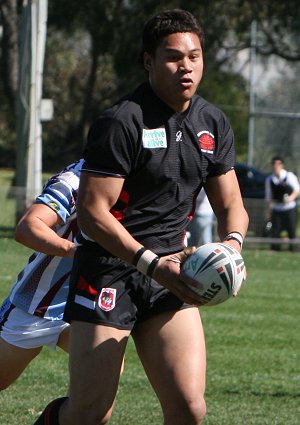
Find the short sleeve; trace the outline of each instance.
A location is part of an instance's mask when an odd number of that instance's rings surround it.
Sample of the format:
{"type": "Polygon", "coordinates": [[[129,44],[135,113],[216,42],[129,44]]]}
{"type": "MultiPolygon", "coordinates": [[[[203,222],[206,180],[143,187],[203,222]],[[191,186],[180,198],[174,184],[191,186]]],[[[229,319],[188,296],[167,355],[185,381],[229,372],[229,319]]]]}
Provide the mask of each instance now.
{"type": "Polygon", "coordinates": [[[48,180],[44,186],[42,193],[36,199],[35,203],[42,203],[53,209],[60,218],[65,223],[70,216],[75,213],[76,209],[76,203],[77,193],[79,185],[79,175],[76,174],[69,170],[57,175],[53,176],[48,180]]]}
{"type": "Polygon", "coordinates": [[[102,174],[125,177],[130,174],[133,166],[136,150],[137,130],[132,124],[130,129],[123,121],[114,117],[103,115],[91,126],[83,156],[86,161],[81,171],[90,171],[102,174]]]}
{"type": "Polygon", "coordinates": [[[217,136],[216,146],[216,150],[212,167],[211,166],[209,176],[213,176],[222,174],[234,168],[236,161],[236,153],[234,143],[234,134],[231,126],[228,119],[224,113],[219,110],[219,114],[218,119],[215,123],[217,127],[214,132],[217,136]]]}

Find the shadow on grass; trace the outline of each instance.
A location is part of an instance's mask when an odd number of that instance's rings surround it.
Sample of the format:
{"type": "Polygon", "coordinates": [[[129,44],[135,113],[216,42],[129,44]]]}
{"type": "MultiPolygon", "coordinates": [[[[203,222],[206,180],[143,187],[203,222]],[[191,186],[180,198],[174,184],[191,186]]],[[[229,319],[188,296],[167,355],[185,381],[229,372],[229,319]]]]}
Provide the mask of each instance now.
{"type": "MultiPolygon", "coordinates": [[[[257,397],[265,397],[284,398],[299,398],[300,396],[300,392],[285,391],[283,390],[273,391],[254,390],[250,391],[247,391],[247,393],[257,397]]],[[[245,392],[244,391],[234,390],[227,390],[226,393],[232,395],[242,395],[240,394],[245,392]]]]}
{"type": "Polygon", "coordinates": [[[15,227],[11,226],[0,226],[0,238],[12,238],[14,234],[15,227]]]}

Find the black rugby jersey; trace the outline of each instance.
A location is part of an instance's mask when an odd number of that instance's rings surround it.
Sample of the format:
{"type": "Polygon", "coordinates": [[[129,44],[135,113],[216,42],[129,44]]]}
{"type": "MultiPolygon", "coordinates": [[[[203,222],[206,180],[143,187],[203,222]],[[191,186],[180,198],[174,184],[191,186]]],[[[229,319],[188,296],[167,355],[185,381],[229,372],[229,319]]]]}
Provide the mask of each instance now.
{"type": "Polygon", "coordinates": [[[198,95],[194,96],[188,109],[182,113],[176,113],[156,96],[148,83],[144,83],[134,91],[102,114],[90,129],[84,155],[85,162],[81,172],[94,172],[104,175],[121,177],[125,179],[122,192],[118,201],[111,211],[131,234],[136,239],[148,248],[161,255],[177,251],[182,249],[186,228],[193,212],[194,201],[206,178],[224,173],[233,168],[235,161],[235,154],[232,129],[225,115],[217,108],[198,95]]]}

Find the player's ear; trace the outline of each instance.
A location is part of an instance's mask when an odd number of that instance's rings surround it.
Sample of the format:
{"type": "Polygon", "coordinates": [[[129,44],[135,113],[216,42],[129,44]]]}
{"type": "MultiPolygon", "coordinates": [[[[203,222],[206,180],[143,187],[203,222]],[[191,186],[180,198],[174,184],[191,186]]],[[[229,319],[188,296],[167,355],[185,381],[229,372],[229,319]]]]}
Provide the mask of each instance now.
{"type": "Polygon", "coordinates": [[[151,71],[150,70],[152,66],[152,58],[150,54],[146,52],[144,52],[143,61],[144,67],[147,71],[151,71]]]}

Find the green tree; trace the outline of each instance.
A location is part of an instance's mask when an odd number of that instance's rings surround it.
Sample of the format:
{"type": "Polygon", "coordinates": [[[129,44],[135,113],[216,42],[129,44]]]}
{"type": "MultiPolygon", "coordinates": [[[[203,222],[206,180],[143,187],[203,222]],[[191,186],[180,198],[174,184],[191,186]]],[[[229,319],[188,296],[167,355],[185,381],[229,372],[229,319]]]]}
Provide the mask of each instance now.
{"type": "MultiPolygon", "coordinates": [[[[205,57],[205,73],[199,91],[204,97],[220,106],[227,114],[232,122],[236,135],[238,153],[244,160],[247,146],[247,95],[246,84],[243,78],[226,65],[237,52],[250,46],[250,24],[255,18],[265,35],[265,42],[259,49],[263,55],[276,54],[294,62],[300,59],[299,35],[300,9],[296,0],[284,3],[273,0],[250,0],[246,1],[234,0],[222,1],[176,0],[113,0],[109,2],[102,0],[50,0],[49,5],[49,15],[44,80],[44,96],[54,99],[55,113],[53,121],[43,124],[43,146],[44,168],[56,168],[80,156],[89,124],[101,111],[144,77],[144,71],[137,66],[137,55],[139,50],[141,29],[145,20],[158,10],[177,7],[189,10],[195,14],[203,24],[206,34],[205,57]]],[[[22,0],[0,0],[0,17],[3,28],[0,55],[1,64],[0,93],[0,149],[6,150],[6,165],[14,162],[15,121],[14,116],[14,106],[18,76],[18,43],[19,15],[21,8],[22,0]]]]}
{"type": "Polygon", "coordinates": [[[10,167],[13,163],[15,140],[16,135],[15,130],[15,102],[18,84],[18,68],[19,52],[18,33],[17,28],[19,23],[18,14],[18,5],[17,0],[1,0],[0,5],[0,24],[2,27],[2,37],[0,47],[0,156],[2,163],[10,167]]]}

